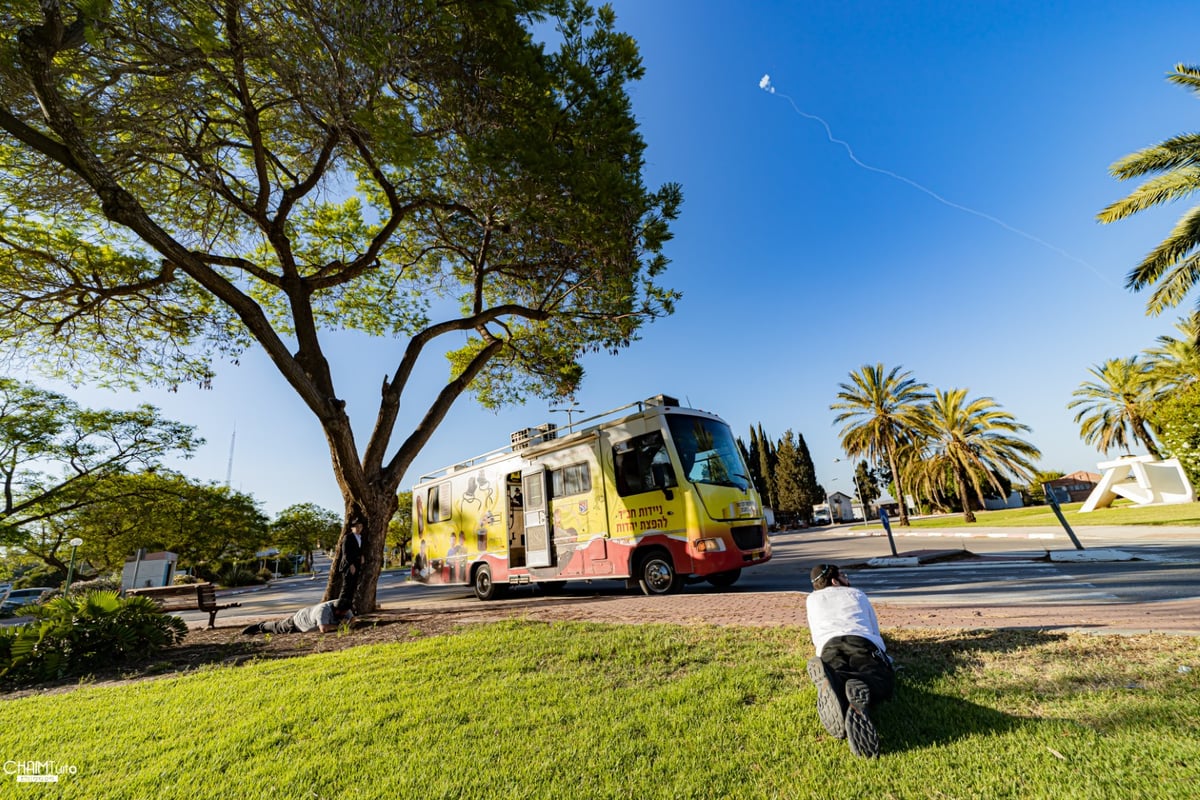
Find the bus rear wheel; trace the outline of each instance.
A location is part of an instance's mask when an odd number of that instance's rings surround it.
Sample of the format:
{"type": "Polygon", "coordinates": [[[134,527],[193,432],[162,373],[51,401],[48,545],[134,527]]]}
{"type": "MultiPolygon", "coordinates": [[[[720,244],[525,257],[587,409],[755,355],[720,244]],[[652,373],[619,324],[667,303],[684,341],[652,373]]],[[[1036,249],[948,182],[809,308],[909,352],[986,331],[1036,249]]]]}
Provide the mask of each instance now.
{"type": "Polygon", "coordinates": [[[679,589],[682,582],[676,573],[669,554],[655,552],[646,556],[641,560],[637,574],[639,586],[645,595],[664,595],[669,594],[679,589]]]}
{"type": "Polygon", "coordinates": [[[707,582],[716,587],[721,588],[726,588],[732,586],[740,578],[741,572],[741,568],[712,574],[706,577],[707,582]]]}
{"type": "Polygon", "coordinates": [[[482,601],[487,601],[499,598],[503,595],[505,587],[496,585],[492,578],[490,567],[486,563],[479,566],[474,573],[473,586],[474,592],[477,598],[482,601]]]}

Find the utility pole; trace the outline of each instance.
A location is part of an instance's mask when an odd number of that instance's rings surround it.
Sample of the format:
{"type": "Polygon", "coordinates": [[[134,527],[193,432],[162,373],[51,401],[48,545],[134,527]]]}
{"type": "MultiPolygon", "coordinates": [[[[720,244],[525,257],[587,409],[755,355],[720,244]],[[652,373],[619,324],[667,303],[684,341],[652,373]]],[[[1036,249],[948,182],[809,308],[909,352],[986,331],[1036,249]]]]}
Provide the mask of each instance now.
{"type": "Polygon", "coordinates": [[[231,479],[235,444],[236,440],[236,424],[231,437],[231,442],[227,467],[226,482],[226,487],[229,488],[231,484],[231,479]]]}

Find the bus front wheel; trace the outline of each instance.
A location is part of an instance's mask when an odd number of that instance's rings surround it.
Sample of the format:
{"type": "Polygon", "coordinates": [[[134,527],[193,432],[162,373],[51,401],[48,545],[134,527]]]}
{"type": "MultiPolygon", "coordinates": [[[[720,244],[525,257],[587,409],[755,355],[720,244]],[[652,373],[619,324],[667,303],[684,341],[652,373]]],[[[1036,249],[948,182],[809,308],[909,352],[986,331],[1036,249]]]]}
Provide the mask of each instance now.
{"type": "Polygon", "coordinates": [[[656,552],[648,555],[641,560],[638,572],[639,585],[643,593],[647,595],[664,595],[674,592],[680,587],[681,581],[677,575],[669,555],[656,552]]]}
{"type": "Polygon", "coordinates": [[[475,571],[473,583],[474,592],[477,598],[482,601],[487,601],[495,599],[502,596],[504,587],[496,585],[493,581],[490,568],[487,564],[482,564],[475,571]]]}

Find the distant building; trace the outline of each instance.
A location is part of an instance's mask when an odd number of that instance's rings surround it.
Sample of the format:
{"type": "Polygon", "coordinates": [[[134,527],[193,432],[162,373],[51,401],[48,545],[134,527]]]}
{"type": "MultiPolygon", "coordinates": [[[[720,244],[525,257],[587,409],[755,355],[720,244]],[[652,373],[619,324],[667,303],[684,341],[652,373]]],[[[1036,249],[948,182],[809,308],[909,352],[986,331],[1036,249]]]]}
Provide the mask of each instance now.
{"type": "Polygon", "coordinates": [[[1042,483],[1045,491],[1053,493],[1056,500],[1060,503],[1084,502],[1089,496],[1101,479],[1100,474],[1083,471],[1077,471],[1058,479],[1042,483]]]}
{"type": "Polygon", "coordinates": [[[856,518],[854,509],[856,505],[853,498],[839,491],[835,491],[827,496],[827,503],[815,504],[813,508],[814,514],[814,521],[821,525],[830,521],[837,523],[850,521],[856,518]]]}

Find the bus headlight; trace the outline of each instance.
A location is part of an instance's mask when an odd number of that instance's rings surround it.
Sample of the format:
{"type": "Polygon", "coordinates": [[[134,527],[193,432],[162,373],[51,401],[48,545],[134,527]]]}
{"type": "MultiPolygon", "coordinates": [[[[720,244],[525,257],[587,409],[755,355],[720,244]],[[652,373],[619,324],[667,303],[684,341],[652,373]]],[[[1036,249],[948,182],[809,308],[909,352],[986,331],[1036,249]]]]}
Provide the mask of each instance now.
{"type": "Polygon", "coordinates": [[[723,552],[725,548],[724,540],[717,538],[698,539],[694,544],[694,549],[698,552],[702,553],[709,552],[723,552]]]}

